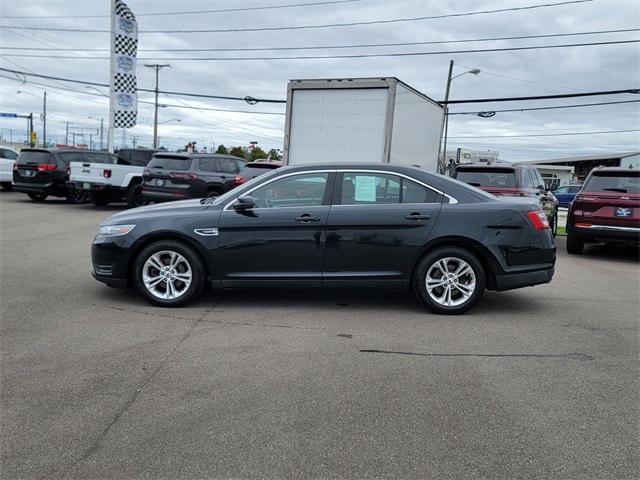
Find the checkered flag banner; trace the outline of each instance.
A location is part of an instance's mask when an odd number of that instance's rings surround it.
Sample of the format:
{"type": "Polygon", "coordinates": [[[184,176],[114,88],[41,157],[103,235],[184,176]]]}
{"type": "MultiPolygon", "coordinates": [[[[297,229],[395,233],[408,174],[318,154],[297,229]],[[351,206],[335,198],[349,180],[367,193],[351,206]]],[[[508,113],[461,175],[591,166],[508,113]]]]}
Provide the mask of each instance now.
{"type": "Polygon", "coordinates": [[[111,128],[130,128],[135,126],[137,121],[137,81],[136,77],[138,36],[138,28],[136,17],[122,0],[112,0],[112,37],[111,60],[111,128]]]}

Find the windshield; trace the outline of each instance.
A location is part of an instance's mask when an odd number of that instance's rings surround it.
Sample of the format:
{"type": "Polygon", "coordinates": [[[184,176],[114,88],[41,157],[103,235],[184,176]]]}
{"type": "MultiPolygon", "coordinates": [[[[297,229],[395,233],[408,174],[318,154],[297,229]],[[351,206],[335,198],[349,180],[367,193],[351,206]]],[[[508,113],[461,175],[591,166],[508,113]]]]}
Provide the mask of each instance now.
{"type": "Polygon", "coordinates": [[[640,171],[634,171],[624,172],[616,171],[614,172],[597,172],[592,175],[585,185],[583,191],[588,192],[604,192],[602,193],[612,192],[640,194],[640,171]]]}
{"type": "Polygon", "coordinates": [[[177,171],[175,170],[184,171],[190,168],[192,162],[190,158],[180,157],[179,156],[173,157],[167,157],[163,156],[161,157],[155,157],[149,162],[148,167],[150,169],[159,169],[177,171]]]}
{"type": "Polygon", "coordinates": [[[459,169],[456,174],[456,178],[461,181],[476,187],[516,187],[516,182],[515,171],[512,169],[504,169],[492,168],[490,169],[459,169]]]}

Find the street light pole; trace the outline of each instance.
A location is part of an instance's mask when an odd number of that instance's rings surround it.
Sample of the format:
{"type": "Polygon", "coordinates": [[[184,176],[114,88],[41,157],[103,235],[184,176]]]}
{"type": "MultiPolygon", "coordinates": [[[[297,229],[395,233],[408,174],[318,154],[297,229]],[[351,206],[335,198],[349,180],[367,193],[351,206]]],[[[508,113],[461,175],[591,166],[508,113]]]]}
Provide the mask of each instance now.
{"type": "Polygon", "coordinates": [[[457,75],[452,76],[454,61],[451,59],[449,66],[447,82],[444,103],[444,119],[442,157],[441,163],[439,157],[438,161],[440,165],[440,173],[445,174],[447,166],[446,163],[447,155],[446,151],[447,145],[448,129],[449,109],[448,105],[451,83],[453,79],[468,73],[475,75],[477,75],[481,72],[479,68],[474,68],[457,75]]]}
{"type": "Polygon", "coordinates": [[[46,132],[47,120],[47,93],[48,92],[44,91],[43,108],[43,136],[42,143],[44,149],[47,145],[46,141],[46,137],[47,131],[46,132]]]}
{"type": "Polygon", "coordinates": [[[158,111],[159,89],[159,73],[160,69],[165,68],[171,66],[168,64],[145,64],[145,67],[155,69],[155,106],[154,119],[153,142],[153,148],[156,149],[158,148],[158,111]]]}

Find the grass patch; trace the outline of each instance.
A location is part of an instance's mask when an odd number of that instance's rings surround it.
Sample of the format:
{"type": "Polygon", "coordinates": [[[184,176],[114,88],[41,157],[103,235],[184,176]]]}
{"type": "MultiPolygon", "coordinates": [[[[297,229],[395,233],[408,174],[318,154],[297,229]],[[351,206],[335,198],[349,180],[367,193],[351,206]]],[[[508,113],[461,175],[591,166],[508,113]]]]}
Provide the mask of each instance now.
{"type": "Polygon", "coordinates": [[[557,235],[566,235],[566,227],[564,226],[560,226],[560,224],[557,228],[557,235]]]}

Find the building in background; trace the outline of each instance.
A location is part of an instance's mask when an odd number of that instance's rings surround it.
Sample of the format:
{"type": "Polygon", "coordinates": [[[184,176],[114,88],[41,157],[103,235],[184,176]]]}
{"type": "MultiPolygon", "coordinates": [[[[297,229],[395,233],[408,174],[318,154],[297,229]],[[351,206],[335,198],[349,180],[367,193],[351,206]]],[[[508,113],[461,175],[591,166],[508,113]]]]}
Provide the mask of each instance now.
{"type": "Polygon", "coordinates": [[[445,165],[475,163],[494,163],[499,161],[499,151],[493,150],[480,151],[463,148],[458,148],[454,150],[447,150],[446,154],[445,165]]]}
{"type": "Polygon", "coordinates": [[[575,181],[580,183],[584,181],[591,170],[599,166],[605,166],[629,168],[629,167],[640,168],[640,151],[634,151],[630,152],[614,153],[574,157],[561,158],[551,159],[516,162],[520,164],[529,164],[536,165],[541,172],[543,167],[558,166],[566,166],[574,168],[575,181]]]}

